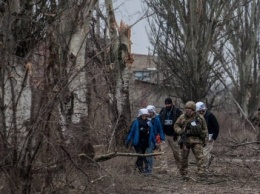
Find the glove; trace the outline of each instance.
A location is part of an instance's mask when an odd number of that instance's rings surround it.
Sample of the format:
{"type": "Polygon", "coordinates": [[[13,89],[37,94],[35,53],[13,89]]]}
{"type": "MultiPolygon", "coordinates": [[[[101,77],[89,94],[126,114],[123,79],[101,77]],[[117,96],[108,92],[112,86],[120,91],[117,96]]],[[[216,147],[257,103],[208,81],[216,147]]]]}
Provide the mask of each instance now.
{"type": "Polygon", "coordinates": [[[161,140],[160,135],[156,135],[156,143],[160,144],[161,142],[161,140]]]}

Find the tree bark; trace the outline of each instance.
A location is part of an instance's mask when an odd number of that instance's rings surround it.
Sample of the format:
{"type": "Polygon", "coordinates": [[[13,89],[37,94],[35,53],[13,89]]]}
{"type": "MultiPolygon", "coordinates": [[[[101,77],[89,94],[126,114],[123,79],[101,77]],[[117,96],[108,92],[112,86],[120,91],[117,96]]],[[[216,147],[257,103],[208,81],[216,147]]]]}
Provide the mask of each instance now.
{"type": "Polygon", "coordinates": [[[130,45],[130,38],[131,34],[130,27],[121,22],[119,27],[115,18],[112,0],[105,0],[106,4],[108,16],[109,32],[111,40],[111,59],[115,59],[110,62],[115,64],[116,68],[116,72],[115,85],[112,91],[111,99],[112,109],[114,109],[113,124],[114,122],[114,130],[112,133],[111,139],[108,149],[109,151],[114,141],[111,140],[115,140],[115,145],[123,145],[124,141],[125,132],[130,124],[130,117],[129,88],[129,67],[133,62],[133,58],[131,54],[130,45]]]}

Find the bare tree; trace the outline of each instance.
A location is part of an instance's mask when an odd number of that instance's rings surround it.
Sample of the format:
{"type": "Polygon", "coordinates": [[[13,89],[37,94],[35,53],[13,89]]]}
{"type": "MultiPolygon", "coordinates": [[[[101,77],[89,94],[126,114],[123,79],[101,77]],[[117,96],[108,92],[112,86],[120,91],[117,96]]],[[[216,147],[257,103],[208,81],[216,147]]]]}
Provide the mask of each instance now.
{"type": "Polygon", "coordinates": [[[230,1],[226,5],[225,11],[226,15],[225,20],[227,21],[225,27],[225,31],[227,32],[228,40],[223,50],[223,66],[230,79],[232,82],[234,95],[237,101],[246,115],[255,109],[255,105],[259,103],[259,73],[260,69],[258,63],[259,65],[259,39],[260,25],[258,19],[256,19],[260,17],[260,1],[255,0],[253,1],[246,1],[243,0],[239,1],[230,1]],[[238,4],[237,8],[232,12],[228,11],[233,7],[234,2],[238,4]]]}
{"type": "MultiPolygon", "coordinates": [[[[238,14],[237,10],[246,9],[244,1],[231,1],[227,2],[221,1],[176,1],[172,2],[166,1],[155,1],[145,1],[148,7],[154,12],[154,17],[150,19],[151,35],[150,39],[155,48],[155,52],[158,56],[159,60],[158,65],[164,73],[165,79],[162,85],[171,86],[169,93],[174,93],[184,102],[190,99],[199,100],[206,99],[212,105],[216,97],[223,89],[222,84],[218,80],[220,75],[228,75],[233,83],[237,82],[234,74],[228,70],[227,65],[230,61],[231,56],[236,58],[243,55],[232,54],[227,61],[226,54],[231,51],[226,52],[226,49],[230,43],[232,37],[234,44],[237,44],[237,49],[231,49],[238,51],[244,51],[248,46],[242,46],[250,41],[254,41],[251,48],[255,51],[250,53],[246,58],[251,58],[255,57],[255,63],[257,63],[256,51],[257,50],[256,38],[251,38],[247,34],[248,40],[241,46],[238,39],[245,41],[246,39],[234,32],[234,25],[239,26],[242,20],[237,17],[242,14],[238,14]]],[[[257,18],[259,2],[253,0],[243,16],[252,18],[248,19],[247,25],[249,29],[253,25],[257,28],[258,24],[253,19],[257,18]],[[250,17],[250,13],[255,15],[250,17]],[[252,25],[249,25],[249,21],[251,21],[252,25]]],[[[232,63],[237,65],[241,63],[241,70],[245,68],[244,63],[239,62],[235,62],[233,57],[232,63]]],[[[253,85],[249,83],[243,84],[245,89],[250,86],[257,87],[257,85],[253,85]]],[[[246,32],[256,36],[258,32],[250,33],[251,31],[245,30],[246,32]]],[[[252,72],[252,62],[251,67],[247,68],[247,72],[252,72]]],[[[248,91],[244,90],[243,95],[248,95],[248,91]]],[[[239,99],[239,104],[247,101],[239,99]]],[[[247,98],[241,96],[240,94],[240,98],[247,98]]],[[[256,95],[257,90],[254,89],[256,95]]],[[[249,80],[244,78],[243,80],[249,80]]]]}
{"type": "Polygon", "coordinates": [[[224,6],[225,2],[221,1],[155,1],[145,1],[148,7],[154,12],[154,16],[150,23],[151,31],[151,42],[155,48],[155,52],[158,56],[160,69],[164,72],[165,79],[162,85],[170,86],[170,90],[174,93],[184,102],[185,102],[191,99],[195,101],[203,99],[209,94],[214,84],[216,84],[217,79],[211,69],[220,70],[218,60],[215,56],[214,52],[222,47],[222,45],[218,45],[218,40],[222,35],[221,30],[222,24],[219,22],[222,16],[224,6]]]}
{"type": "MultiPolygon", "coordinates": [[[[0,80],[1,90],[0,100],[1,106],[1,169],[7,183],[6,192],[13,193],[49,192],[65,187],[70,181],[64,177],[59,184],[54,184],[54,177],[57,172],[68,173],[68,166],[72,166],[78,171],[70,173],[76,176],[83,175],[87,180],[92,174],[82,169],[78,160],[78,155],[82,153],[86,154],[89,161],[94,157],[92,139],[95,135],[93,126],[100,126],[101,122],[107,129],[107,139],[106,143],[112,145],[115,139],[121,140],[117,135],[122,133],[126,127],[130,118],[126,116],[130,111],[128,98],[127,64],[132,62],[132,57],[130,51],[130,28],[122,23],[119,28],[115,28],[116,21],[114,19],[112,1],[106,1],[109,14],[109,22],[104,15],[99,13],[97,1],[40,1],[36,4],[30,1],[24,2],[18,1],[1,1],[0,17],[1,21],[0,25],[1,29],[0,34],[1,76],[0,80]],[[98,98],[91,95],[96,88],[95,79],[96,75],[93,67],[89,67],[94,64],[101,73],[97,76],[102,77],[99,88],[103,91],[104,100],[100,103],[108,102],[108,106],[103,109],[111,114],[103,118],[97,117],[104,110],[99,110],[94,115],[91,111],[98,98]],[[104,22],[104,34],[100,34],[101,27],[96,25],[98,18],[102,18],[104,22]],[[107,32],[108,24],[111,31],[108,36],[107,32]],[[91,53],[91,48],[95,48],[96,53],[91,53]],[[110,122],[112,128],[107,127],[110,122]],[[90,121],[95,122],[92,126],[90,121]],[[97,29],[97,33],[93,33],[97,29]]],[[[71,180],[75,177],[71,176],[71,180]]]]}
{"type": "Polygon", "coordinates": [[[113,112],[113,120],[115,124],[114,129],[115,137],[112,136],[112,138],[116,138],[116,143],[119,145],[124,145],[124,140],[125,132],[129,125],[131,116],[129,116],[130,111],[129,92],[129,67],[133,62],[133,58],[131,54],[131,43],[130,38],[131,34],[130,27],[121,22],[119,28],[115,19],[115,18],[112,0],[107,0],[106,2],[109,19],[109,31],[112,43],[111,58],[112,60],[109,62],[118,66],[114,69],[118,72],[115,75],[115,90],[111,92],[111,96],[112,110],[117,110],[113,112]]]}

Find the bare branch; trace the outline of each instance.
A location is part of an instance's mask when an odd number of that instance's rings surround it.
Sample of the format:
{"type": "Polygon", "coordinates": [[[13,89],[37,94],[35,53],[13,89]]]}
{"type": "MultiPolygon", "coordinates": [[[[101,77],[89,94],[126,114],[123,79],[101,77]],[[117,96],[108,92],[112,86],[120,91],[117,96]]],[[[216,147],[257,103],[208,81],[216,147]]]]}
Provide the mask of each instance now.
{"type": "MultiPolygon", "coordinates": [[[[112,158],[120,156],[131,157],[143,157],[156,156],[164,154],[164,152],[153,153],[149,154],[145,154],[129,153],[113,152],[114,153],[109,153],[104,155],[96,156],[93,160],[97,162],[101,162],[112,159],[112,158]]],[[[86,154],[79,154],[79,156],[84,157],[86,157],[86,154]]]]}

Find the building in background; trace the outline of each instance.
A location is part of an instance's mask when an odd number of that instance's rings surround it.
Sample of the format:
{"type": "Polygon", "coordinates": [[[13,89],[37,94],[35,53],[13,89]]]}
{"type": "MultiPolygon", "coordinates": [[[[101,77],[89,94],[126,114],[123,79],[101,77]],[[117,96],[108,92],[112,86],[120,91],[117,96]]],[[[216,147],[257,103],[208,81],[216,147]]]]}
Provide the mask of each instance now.
{"type": "MultiPolygon", "coordinates": [[[[158,71],[157,64],[153,61],[156,61],[156,57],[147,55],[139,54],[134,54],[134,62],[131,67],[131,77],[129,86],[131,110],[133,119],[136,115],[138,109],[145,107],[150,104],[154,105],[157,109],[157,113],[164,105],[164,101],[166,97],[170,97],[168,95],[162,86],[163,82],[163,74],[158,71]]],[[[179,102],[173,98],[174,103],[179,107],[179,102]]]]}

